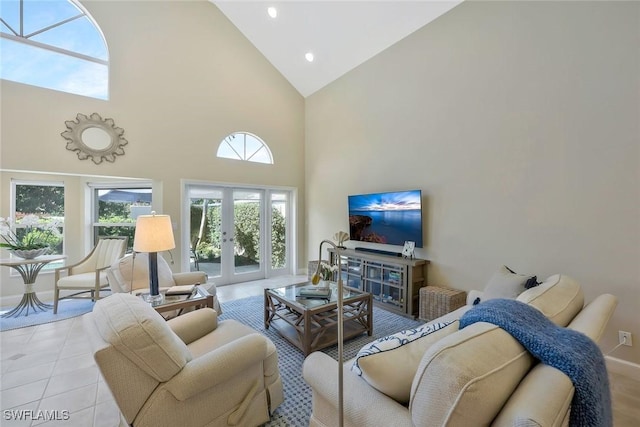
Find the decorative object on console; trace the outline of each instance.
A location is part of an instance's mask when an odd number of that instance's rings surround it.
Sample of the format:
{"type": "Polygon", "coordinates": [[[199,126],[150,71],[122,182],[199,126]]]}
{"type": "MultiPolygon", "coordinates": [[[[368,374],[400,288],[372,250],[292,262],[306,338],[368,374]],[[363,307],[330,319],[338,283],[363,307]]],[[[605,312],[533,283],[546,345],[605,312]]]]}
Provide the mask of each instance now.
{"type": "Polygon", "coordinates": [[[147,300],[152,304],[162,301],[163,296],[159,293],[158,275],[157,252],[168,250],[175,248],[175,244],[171,222],[169,215],[157,215],[153,211],[151,215],[139,215],[136,222],[133,250],[137,252],[145,252],[149,253],[149,269],[150,293],[147,300]]]}
{"type": "Polygon", "coordinates": [[[333,239],[336,241],[338,248],[342,249],[346,249],[345,245],[344,247],[344,242],[349,239],[349,234],[343,231],[340,231],[335,234],[334,233],[333,239]]]}
{"type": "Polygon", "coordinates": [[[412,259],[414,256],[415,242],[411,241],[405,241],[402,253],[403,257],[412,259]]]}
{"type": "MultiPolygon", "coordinates": [[[[338,426],[343,427],[344,423],[343,402],[343,364],[344,352],[343,347],[344,343],[343,334],[344,323],[343,314],[343,282],[341,272],[338,272],[337,285],[337,307],[338,315],[337,324],[338,360],[338,426]]],[[[321,240],[319,247],[319,255],[318,259],[322,261],[322,248],[324,243],[331,245],[335,252],[335,259],[337,264],[341,263],[340,247],[330,240],[321,240]]],[[[317,285],[320,280],[320,273],[322,262],[319,262],[315,273],[312,278],[312,284],[317,285]]]]}
{"type": "Polygon", "coordinates": [[[114,162],[117,155],[124,155],[123,147],[129,143],[123,136],[124,132],[122,128],[115,126],[114,120],[110,118],[103,119],[98,113],[93,113],[88,118],[85,114],[78,113],[75,121],[65,121],[67,130],[60,134],[67,140],[66,149],[77,152],[77,156],[81,160],[91,159],[96,164],[100,164],[104,159],[108,162],[114,162]]]}

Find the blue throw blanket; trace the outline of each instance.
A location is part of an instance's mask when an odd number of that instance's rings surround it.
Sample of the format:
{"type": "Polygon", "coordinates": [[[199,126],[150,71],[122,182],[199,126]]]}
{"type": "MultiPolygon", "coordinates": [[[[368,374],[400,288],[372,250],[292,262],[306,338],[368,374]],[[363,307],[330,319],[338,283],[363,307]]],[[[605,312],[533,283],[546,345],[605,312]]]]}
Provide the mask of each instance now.
{"type": "Polygon", "coordinates": [[[577,331],[557,326],[535,308],[515,300],[493,299],[481,303],[464,314],[460,320],[460,329],[476,322],[486,322],[494,324],[509,333],[535,357],[543,363],[562,371],[572,380],[575,390],[570,413],[570,427],[612,427],[612,414],[609,384],[604,358],[598,346],[587,336],[577,331]]]}

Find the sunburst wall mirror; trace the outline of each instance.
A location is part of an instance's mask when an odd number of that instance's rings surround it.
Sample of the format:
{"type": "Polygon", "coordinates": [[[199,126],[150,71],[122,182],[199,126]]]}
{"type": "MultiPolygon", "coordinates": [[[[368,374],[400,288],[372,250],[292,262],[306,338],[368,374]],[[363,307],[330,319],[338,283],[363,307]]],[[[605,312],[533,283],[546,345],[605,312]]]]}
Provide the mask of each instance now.
{"type": "Polygon", "coordinates": [[[122,128],[115,126],[113,119],[109,118],[103,119],[98,113],[94,113],[88,116],[78,113],[75,120],[65,122],[67,130],[60,134],[67,140],[66,148],[71,151],[75,151],[80,160],[91,159],[95,164],[99,164],[103,161],[114,162],[117,155],[124,155],[123,147],[129,143],[123,136],[124,132],[122,128]]]}

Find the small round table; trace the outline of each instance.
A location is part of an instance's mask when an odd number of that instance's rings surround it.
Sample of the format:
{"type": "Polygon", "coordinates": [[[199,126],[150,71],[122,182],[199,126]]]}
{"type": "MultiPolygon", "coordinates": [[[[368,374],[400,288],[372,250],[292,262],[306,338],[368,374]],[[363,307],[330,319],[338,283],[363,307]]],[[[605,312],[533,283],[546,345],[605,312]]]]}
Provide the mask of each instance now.
{"type": "Polygon", "coordinates": [[[25,286],[25,290],[22,298],[17,307],[8,312],[1,315],[0,317],[16,317],[25,312],[24,316],[28,316],[30,308],[35,312],[38,308],[43,311],[54,308],[52,305],[43,303],[37,296],[33,287],[38,274],[45,265],[51,262],[65,259],[66,255],[45,255],[30,259],[8,258],[4,259],[0,259],[0,265],[4,265],[12,268],[18,271],[22,277],[25,286]]]}

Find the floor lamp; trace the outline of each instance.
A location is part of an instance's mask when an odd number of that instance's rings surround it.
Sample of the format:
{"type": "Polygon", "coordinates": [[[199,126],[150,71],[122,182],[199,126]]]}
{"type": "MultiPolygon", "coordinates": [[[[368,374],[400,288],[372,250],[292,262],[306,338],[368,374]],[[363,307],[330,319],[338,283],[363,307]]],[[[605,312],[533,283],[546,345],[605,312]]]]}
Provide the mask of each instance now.
{"type": "MultiPolygon", "coordinates": [[[[339,427],[343,427],[343,420],[344,416],[343,411],[343,330],[343,284],[341,270],[338,268],[337,290],[338,292],[337,300],[338,322],[337,326],[338,332],[338,412],[339,416],[338,423],[339,427]]],[[[322,256],[322,247],[325,243],[330,245],[334,248],[337,261],[339,267],[341,261],[340,252],[340,247],[330,240],[322,240],[319,247],[319,259],[316,271],[312,278],[312,284],[317,285],[320,280],[320,272],[322,256]]]]}
{"type": "Polygon", "coordinates": [[[157,215],[153,212],[149,215],[141,215],[137,217],[134,239],[133,250],[137,252],[148,252],[149,268],[150,293],[146,300],[153,305],[162,301],[163,297],[159,291],[157,256],[157,252],[168,250],[175,248],[175,244],[170,216],[168,215],[157,215]]]}

